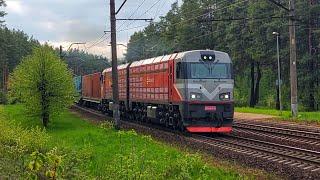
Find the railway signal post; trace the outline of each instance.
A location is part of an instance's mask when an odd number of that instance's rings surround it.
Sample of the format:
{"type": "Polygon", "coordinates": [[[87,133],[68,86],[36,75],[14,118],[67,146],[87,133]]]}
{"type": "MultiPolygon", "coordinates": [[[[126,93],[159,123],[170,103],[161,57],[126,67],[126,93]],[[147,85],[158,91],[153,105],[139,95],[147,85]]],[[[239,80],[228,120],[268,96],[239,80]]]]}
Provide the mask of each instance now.
{"type": "Polygon", "coordinates": [[[117,53],[116,30],[116,19],[115,4],[115,0],[110,0],[110,12],[111,32],[111,40],[112,60],[112,81],[113,101],[113,116],[115,124],[115,128],[118,129],[120,129],[120,121],[119,102],[119,93],[118,82],[117,57],[117,53]]]}

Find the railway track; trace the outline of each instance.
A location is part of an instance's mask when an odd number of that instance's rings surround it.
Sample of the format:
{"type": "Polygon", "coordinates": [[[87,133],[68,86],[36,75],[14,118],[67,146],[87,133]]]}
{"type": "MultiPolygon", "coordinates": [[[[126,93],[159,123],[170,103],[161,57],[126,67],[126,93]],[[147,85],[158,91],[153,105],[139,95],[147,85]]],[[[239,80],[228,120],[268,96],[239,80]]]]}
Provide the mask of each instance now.
{"type": "Polygon", "coordinates": [[[280,134],[273,134],[269,132],[263,132],[252,130],[244,129],[240,129],[234,128],[232,132],[234,135],[247,137],[251,137],[253,136],[257,138],[265,140],[265,141],[268,140],[272,142],[275,140],[279,142],[282,142],[282,144],[293,145],[297,147],[302,147],[302,146],[307,149],[316,150],[320,148],[320,142],[318,141],[300,138],[288,136],[280,134]]]}
{"type": "Polygon", "coordinates": [[[232,136],[230,136],[217,138],[213,138],[205,136],[196,136],[195,141],[201,141],[201,142],[211,146],[217,146],[224,149],[242,153],[247,154],[248,156],[265,159],[265,160],[274,162],[295,167],[313,172],[320,172],[320,152],[316,151],[313,151],[295,147],[287,146],[279,144],[273,143],[247,138],[232,136]]]}
{"type": "Polygon", "coordinates": [[[234,125],[232,126],[236,129],[255,130],[253,131],[271,133],[277,135],[282,135],[299,138],[303,139],[307,141],[311,141],[320,143],[320,132],[311,132],[307,131],[299,130],[283,127],[278,127],[266,125],[259,124],[255,123],[243,122],[235,121],[234,125]]]}
{"type": "MultiPolygon", "coordinates": [[[[304,179],[304,175],[308,173],[307,177],[311,177],[316,179],[320,178],[320,152],[301,148],[268,142],[260,140],[230,135],[226,135],[215,137],[205,136],[207,135],[192,134],[188,136],[183,136],[180,134],[174,134],[177,136],[182,136],[178,138],[184,138],[188,144],[199,144],[193,147],[207,149],[205,151],[226,153],[237,154],[241,154],[241,157],[252,159],[259,159],[254,161],[256,165],[264,168],[269,165],[272,170],[277,170],[281,167],[280,173],[287,175],[298,170],[301,174],[295,176],[304,179]],[[219,149],[218,151],[214,151],[213,149],[219,149]]],[[[172,130],[170,131],[164,129],[158,126],[146,126],[146,124],[139,124],[122,120],[122,123],[136,129],[143,129],[149,128],[151,133],[160,134],[171,134],[172,130]]],[[[99,112],[76,106],[76,108],[94,115],[105,118],[105,116],[99,112]]],[[[231,157],[234,155],[227,155],[224,157],[231,157]]],[[[242,161],[241,158],[238,160],[242,161]]]]}
{"type": "Polygon", "coordinates": [[[315,132],[320,133],[320,126],[317,127],[317,126],[297,123],[285,121],[260,120],[249,120],[238,118],[233,120],[235,123],[239,122],[260,124],[262,125],[273,126],[277,127],[280,126],[284,128],[299,130],[304,131],[302,130],[307,130],[311,132],[315,132]]]}

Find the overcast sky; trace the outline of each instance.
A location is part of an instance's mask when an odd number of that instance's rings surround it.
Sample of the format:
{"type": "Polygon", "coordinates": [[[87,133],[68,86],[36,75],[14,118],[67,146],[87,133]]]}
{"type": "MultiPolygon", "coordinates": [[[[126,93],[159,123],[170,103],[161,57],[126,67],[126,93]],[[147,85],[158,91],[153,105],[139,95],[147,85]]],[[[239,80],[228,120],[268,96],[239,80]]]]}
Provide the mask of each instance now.
{"type": "MultiPolygon", "coordinates": [[[[110,58],[110,48],[106,45],[110,42],[109,33],[104,38],[106,40],[96,46],[91,47],[103,34],[104,30],[110,30],[109,11],[109,0],[6,0],[7,6],[5,10],[8,14],[5,18],[5,24],[10,28],[19,29],[43,43],[48,42],[56,47],[62,44],[66,50],[71,42],[87,42],[86,46],[80,44],[79,48],[86,49],[90,52],[96,54],[101,54],[110,58]]],[[[175,0],[128,0],[124,7],[116,18],[127,18],[131,16],[133,18],[154,18],[157,22],[160,17],[166,14],[175,0]]],[[[126,44],[133,33],[143,28],[143,27],[122,31],[117,33],[118,42],[126,44]]],[[[148,24],[147,22],[137,21],[132,22],[128,21],[122,25],[123,22],[119,21],[117,23],[118,30],[128,29],[148,24]]],[[[125,52],[124,47],[119,46],[118,51],[121,58],[125,52]]],[[[123,0],[116,0],[116,9],[120,6],[123,0]]],[[[78,46],[72,46],[76,49],[78,46]]]]}

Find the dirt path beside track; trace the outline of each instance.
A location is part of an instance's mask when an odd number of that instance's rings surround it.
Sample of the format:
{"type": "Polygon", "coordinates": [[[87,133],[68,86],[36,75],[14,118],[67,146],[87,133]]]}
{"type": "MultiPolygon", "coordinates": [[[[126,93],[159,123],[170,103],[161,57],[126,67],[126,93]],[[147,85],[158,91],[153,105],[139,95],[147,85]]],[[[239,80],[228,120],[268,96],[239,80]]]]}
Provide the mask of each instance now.
{"type": "Polygon", "coordinates": [[[270,120],[278,118],[277,116],[267,115],[261,114],[245,113],[235,112],[234,115],[235,120],[270,120]]]}

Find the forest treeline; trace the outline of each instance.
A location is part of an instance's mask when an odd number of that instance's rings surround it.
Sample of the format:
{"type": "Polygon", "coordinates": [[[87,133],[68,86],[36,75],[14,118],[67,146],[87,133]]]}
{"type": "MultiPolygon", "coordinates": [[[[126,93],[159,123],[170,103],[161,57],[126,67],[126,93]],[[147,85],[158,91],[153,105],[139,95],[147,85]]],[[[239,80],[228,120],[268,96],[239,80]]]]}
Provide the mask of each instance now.
{"type": "MultiPolygon", "coordinates": [[[[7,91],[6,87],[9,75],[14,69],[21,61],[23,57],[31,54],[33,49],[38,46],[41,46],[40,42],[33,37],[28,35],[21,30],[10,29],[5,26],[5,17],[6,13],[4,11],[0,11],[0,103],[5,101],[3,93],[7,91]]],[[[67,52],[63,52],[63,58],[68,65],[69,68],[72,69],[75,75],[81,75],[103,70],[105,68],[110,66],[108,60],[104,57],[98,55],[94,55],[77,49],[72,49],[67,52]]],[[[0,7],[5,6],[5,0],[0,0],[0,7]]],[[[56,54],[59,55],[59,49],[55,49],[56,54]]]]}
{"type": "MultiPolygon", "coordinates": [[[[110,64],[110,60],[105,57],[100,55],[96,55],[89,53],[86,52],[82,50],[76,49],[71,49],[71,50],[67,52],[63,52],[64,55],[63,58],[65,60],[69,67],[73,71],[75,75],[83,75],[92,73],[96,72],[100,72],[104,70],[106,68],[111,66],[110,64]]],[[[58,48],[57,51],[58,53],[58,48]]]]}
{"type": "MultiPolygon", "coordinates": [[[[288,12],[267,0],[228,0],[224,1],[210,0],[183,0],[181,4],[173,3],[171,9],[159,22],[153,22],[141,31],[137,32],[130,37],[126,59],[130,61],[171,53],[175,51],[184,51],[198,49],[213,49],[228,52],[233,60],[235,76],[235,98],[237,106],[260,106],[276,108],[277,88],[276,81],[277,75],[276,36],[271,33],[276,32],[280,33],[280,53],[281,63],[283,104],[286,109],[290,108],[289,41],[288,12]]],[[[296,14],[297,56],[299,109],[304,110],[318,110],[320,101],[319,79],[320,55],[319,57],[320,39],[320,0],[296,0],[296,14]]],[[[278,0],[284,6],[288,7],[288,0],[278,0]]]]}
{"type": "MultiPolygon", "coordinates": [[[[3,85],[4,71],[7,71],[8,73],[12,72],[15,67],[19,64],[22,58],[28,55],[32,52],[33,48],[41,45],[38,41],[32,37],[29,36],[20,30],[11,30],[4,26],[0,27],[0,78],[0,87],[2,88],[3,85]]],[[[104,69],[109,66],[109,60],[102,56],[98,55],[94,55],[81,50],[76,49],[72,49],[67,52],[63,52],[63,58],[68,65],[70,69],[72,69],[76,75],[81,75],[103,70],[104,69]]],[[[59,52],[59,49],[55,49],[57,56],[59,52]]]]}

